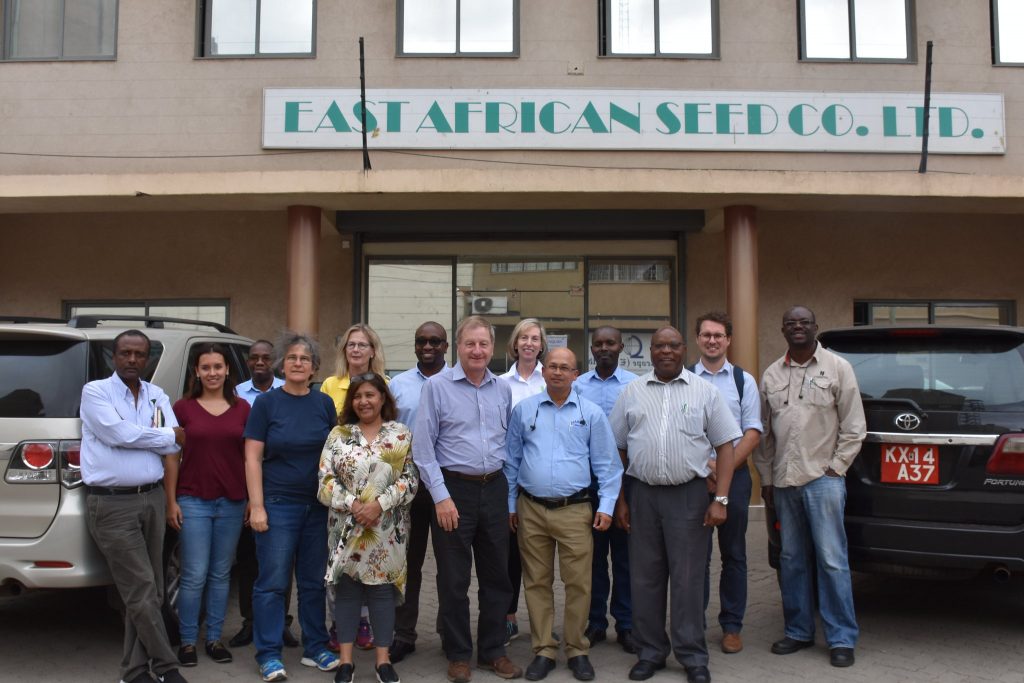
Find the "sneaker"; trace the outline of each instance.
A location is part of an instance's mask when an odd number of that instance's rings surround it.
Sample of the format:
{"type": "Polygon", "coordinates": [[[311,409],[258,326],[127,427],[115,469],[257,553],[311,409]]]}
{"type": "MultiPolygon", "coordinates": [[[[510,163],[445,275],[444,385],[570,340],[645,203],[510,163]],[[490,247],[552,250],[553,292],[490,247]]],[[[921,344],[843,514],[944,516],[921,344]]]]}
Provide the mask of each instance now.
{"type": "Polygon", "coordinates": [[[336,669],[340,666],[340,661],[337,655],[325,649],[313,657],[304,656],[300,661],[302,665],[310,667],[315,667],[322,671],[331,671],[336,669]]]}
{"type": "Polygon", "coordinates": [[[340,645],[337,639],[337,634],[336,623],[332,622],[332,624],[329,630],[329,641],[327,647],[329,650],[336,653],[340,651],[340,645]]]}
{"type": "Polygon", "coordinates": [[[178,660],[181,665],[185,667],[192,667],[196,666],[198,662],[197,651],[194,644],[183,644],[178,650],[178,660]]]}
{"type": "Polygon", "coordinates": [[[178,669],[170,669],[162,675],[158,676],[159,683],[187,683],[186,679],[181,675],[178,669]]]}
{"type": "Polygon", "coordinates": [[[221,641],[218,640],[214,641],[207,641],[205,644],[205,652],[212,660],[218,663],[228,663],[232,662],[232,655],[229,650],[225,647],[221,641]]]}
{"type": "Polygon", "coordinates": [[[367,619],[364,617],[360,619],[355,645],[358,649],[369,650],[374,647],[374,641],[371,627],[367,619]]]}
{"type": "Polygon", "coordinates": [[[510,642],[519,636],[519,628],[517,622],[506,620],[506,636],[504,645],[508,646],[510,642]]]}
{"type": "Polygon", "coordinates": [[[378,683],[400,683],[400,679],[392,664],[389,662],[376,666],[376,674],[378,683]]]}
{"type": "Polygon", "coordinates": [[[334,683],[352,683],[354,679],[354,665],[351,663],[346,663],[340,665],[334,676],[334,683]]]}
{"type": "Polygon", "coordinates": [[[154,679],[150,675],[148,671],[143,671],[131,679],[127,681],[121,679],[119,683],[154,683],[154,679]]]}
{"type": "Polygon", "coordinates": [[[272,681],[282,681],[287,679],[287,673],[281,660],[277,659],[271,659],[259,665],[260,675],[263,681],[271,682],[272,681]]]}

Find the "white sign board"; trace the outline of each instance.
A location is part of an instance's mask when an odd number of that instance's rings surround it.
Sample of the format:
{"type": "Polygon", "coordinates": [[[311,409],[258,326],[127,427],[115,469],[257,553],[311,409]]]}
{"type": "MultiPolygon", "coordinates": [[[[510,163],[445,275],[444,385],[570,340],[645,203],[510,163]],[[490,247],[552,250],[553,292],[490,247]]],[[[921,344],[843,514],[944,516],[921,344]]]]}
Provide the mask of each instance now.
{"type": "MultiPolygon", "coordinates": [[[[923,94],[903,92],[802,92],[534,89],[385,89],[367,91],[366,117],[369,149],[534,149],[760,151],[891,153],[919,153],[924,127],[923,94]]],[[[268,88],[264,90],[263,147],[270,149],[359,149],[362,145],[362,108],[358,89],[268,88]]],[[[929,123],[929,151],[936,154],[1006,154],[1006,137],[1003,94],[932,93],[929,123]]]]}

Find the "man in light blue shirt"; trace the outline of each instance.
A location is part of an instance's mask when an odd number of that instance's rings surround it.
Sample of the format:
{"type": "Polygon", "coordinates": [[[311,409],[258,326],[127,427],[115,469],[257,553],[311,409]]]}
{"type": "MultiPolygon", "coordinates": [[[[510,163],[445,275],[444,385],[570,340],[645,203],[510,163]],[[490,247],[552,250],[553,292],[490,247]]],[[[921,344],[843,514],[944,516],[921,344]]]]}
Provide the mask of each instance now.
{"type": "Polygon", "coordinates": [[[528,680],[542,680],[554,667],[559,644],[552,634],[554,622],[554,601],[553,588],[555,551],[557,545],[561,578],[565,589],[564,636],[568,665],[577,680],[590,681],[596,676],[588,657],[590,644],[584,634],[589,610],[592,555],[591,528],[605,530],[610,526],[623,471],[610,425],[600,407],[571,390],[577,374],[575,354],[565,347],[549,351],[542,366],[547,391],[523,400],[513,409],[508,432],[508,457],[504,470],[509,483],[508,502],[510,528],[517,532],[535,657],[525,672],[528,680]],[[592,501],[589,492],[592,471],[598,477],[599,497],[592,501]]]}
{"type": "MultiPolygon", "coordinates": [[[[586,635],[592,645],[606,639],[609,610],[614,618],[618,642],[627,653],[636,654],[632,633],[632,612],[629,568],[628,533],[614,525],[609,530],[593,530],[594,553],[592,577],[591,602],[586,635]],[[611,557],[611,581],[609,577],[609,553],[611,557]]],[[[610,415],[617,399],[626,385],[637,379],[636,375],[619,366],[619,359],[624,347],[621,332],[612,326],[603,326],[592,331],[591,350],[595,363],[595,369],[580,376],[573,385],[579,394],[600,406],[606,416],[610,415]]],[[[591,496],[598,496],[596,476],[591,483],[591,496]]]]}
{"type": "Polygon", "coordinates": [[[259,339],[250,346],[247,362],[251,375],[251,379],[238,384],[235,389],[236,395],[244,399],[251,405],[255,402],[256,398],[270,390],[284,385],[284,380],[275,376],[273,372],[273,344],[267,340],[259,339]]]}
{"type": "MultiPolygon", "coordinates": [[[[391,661],[396,664],[415,651],[420,590],[422,582],[422,566],[424,561],[433,511],[433,503],[430,493],[425,486],[419,486],[410,508],[411,525],[408,537],[407,552],[407,576],[404,602],[395,609],[395,632],[390,651],[391,661]]],[[[418,326],[414,336],[414,352],[418,362],[414,367],[396,376],[388,387],[395,399],[398,409],[398,421],[413,429],[420,400],[422,388],[428,379],[446,368],[446,355],[449,347],[445,328],[437,322],[430,321],[418,326]]]]}
{"type": "MultiPolygon", "coordinates": [[[[719,590],[720,596],[719,622],[723,631],[721,650],[727,654],[739,652],[742,648],[741,630],[747,601],[747,568],[745,539],[752,482],[747,459],[757,446],[763,429],[760,417],[760,394],[755,391],[756,381],[750,374],[732,365],[726,358],[731,341],[732,325],[730,317],[725,312],[708,312],[696,320],[696,332],[700,358],[693,368],[694,374],[711,383],[718,389],[744,434],[733,442],[735,467],[729,492],[729,512],[726,521],[717,528],[722,565],[719,590]]],[[[704,604],[706,611],[710,596],[710,561],[712,548],[709,543],[708,554],[709,570],[705,573],[704,604]]]]}
{"type": "Polygon", "coordinates": [[[113,342],[114,375],[106,379],[90,382],[83,387],[80,411],[82,421],[81,474],[85,484],[88,528],[101,553],[105,556],[115,584],[125,604],[125,636],[120,678],[125,682],[151,681],[150,671],[168,683],[180,683],[185,680],[178,671],[178,660],[170,644],[162,616],[164,582],[162,560],[165,525],[165,494],[162,485],[164,455],[175,454],[184,443],[184,432],[178,425],[165,391],[141,379],[149,358],[151,341],[139,330],[128,330],[118,335],[113,342]]]}

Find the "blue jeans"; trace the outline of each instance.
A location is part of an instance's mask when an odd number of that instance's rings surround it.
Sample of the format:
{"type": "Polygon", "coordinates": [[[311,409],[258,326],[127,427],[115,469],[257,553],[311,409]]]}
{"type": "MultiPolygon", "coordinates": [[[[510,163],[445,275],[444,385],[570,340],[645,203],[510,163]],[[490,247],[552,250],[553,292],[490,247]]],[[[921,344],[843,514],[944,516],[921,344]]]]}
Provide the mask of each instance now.
{"type": "Polygon", "coordinates": [[[281,657],[285,612],[285,594],[293,564],[298,595],[298,618],[302,633],[303,656],[314,657],[327,648],[325,573],[328,555],[327,544],[327,508],[317,502],[307,504],[286,501],[273,497],[265,501],[269,529],[265,533],[254,533],[259,569],[253,592],[253,622],[256,659],[259,664],[281,657]]]}
{"type": "Polygon", "coordinates": [[[752,478],[748,468],[744,466],[734,472],[729,492],[729,502],[726,522],[712,530],[708,548],[708,568],[705,575],[704,594],[704,607],[706,612],[709,603],[710,593],[710,563],[712,555],[713,537],[717,534],[722,566],[719,586],[720,604],[719,623],[724,633],[741,633],[747,600],[747,572],[746,535],[748,524],[749,505],[752,489],[752,478]]]}
{"type": "Polygon", "coordinates": [[[816,571],[819,610],[829,648],[855,647],[859,632],[856,621],[845,531],[843,523],[846,494],[845,478],[824,476],[801,486],[774,488],[774,500],[781,528],[781,586],[786,636],[801,641],[814,640],[814,578],[811,573],[816,571]]]}
{"type": "Polygon", "coordinates": [[[198,637],[198,621],[205,587],[206,641],[220,640],[228,600],[230,573],[245,511],[245,501],[233,501],[223,497],[211,500],[182,495],[177,501],[182,513],[182,525],[179,536],[181,552],[181,573],[180,590],[177,604],[182,644],[195,644],[198,637]]]}
{"type": "MultiPolygon", "coordinates": [[[[609,610],[615,621],[616,632],[632,631],[632,610],[631,599],[628,542],[628,534],[614,525],[606,531],[593,531],[592,586],[588,626],[602,630],[607,629],[609,622],[607,616],[609,610]],[[611,580],[609,576],[609,551],[611,555],[611,580]],[[609,593],[612,601],[609,607],[609,593]]],[[[597,488],[591,488],[592,500],[598,500],[597,488]]]]}

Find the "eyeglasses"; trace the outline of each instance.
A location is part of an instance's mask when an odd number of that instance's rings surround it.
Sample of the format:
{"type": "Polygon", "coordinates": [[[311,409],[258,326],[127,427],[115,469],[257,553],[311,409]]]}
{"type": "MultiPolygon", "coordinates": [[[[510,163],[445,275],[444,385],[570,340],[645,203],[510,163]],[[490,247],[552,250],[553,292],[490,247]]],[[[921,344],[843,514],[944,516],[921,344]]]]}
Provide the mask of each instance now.
{"type": "Polygon", "coordinates": [[[416,337],[414,341],[417,346],[425,346],[429,345],[434,347],[438,347],[447,342],[446,340],[436,336],[434,337],[416,337]]]}
{"type": "Polygon", "coordinates": [[[284,359],[285,362],[289,363],[302,364],[312,364],[312,357],[303,355],[302,356],[296,355],[287,355],[284,359]]]}
{"type": "Polygon", "coordinates": [[[365,350],[371,348],[371,346],[369,343],[363,342],[350,341],[346,343],[346,349],[359,350],[365,350]]]}
{"type": "Polygon", "coordinates": [[[370,372],[350,377],[350,383],[371,381],[377,376],[374,372],[370,372]]]}
{"type": "Polygon", "coordinates": [[[699,336],[701,339],[709,341],[711,340],[718,341],[725,339],[727,335],[720,333],[701,333],[699,336]]]}
{"type": "Polygon", "coordinates": [[[783,327],[788,328],[793,328],[798,326],[806,328],[816,325],[815,320],[805,319],[800,319],[798,320],[785,320],[783,323],[783,327]]]}

